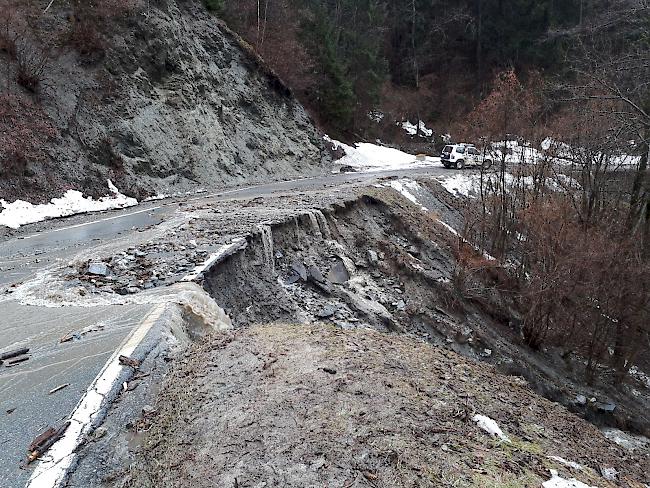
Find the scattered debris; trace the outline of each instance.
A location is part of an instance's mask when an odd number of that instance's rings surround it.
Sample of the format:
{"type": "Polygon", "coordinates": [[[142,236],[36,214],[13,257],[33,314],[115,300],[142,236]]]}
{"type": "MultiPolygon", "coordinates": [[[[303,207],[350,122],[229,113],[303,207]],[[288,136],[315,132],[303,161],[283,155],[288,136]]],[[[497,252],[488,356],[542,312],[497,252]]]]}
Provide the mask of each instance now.
{"type": "Polygon", "coordinates": [[[298,275],[301,280],[306,281],[307,281],[308,276],[307,271],[307,269],[303,263],[304,262],[298,261],[294,261],[292,264],[292,270],[298,275]]]}
{"type": "Polygon", "coordinates": [[[339,305],[333,305],[329,304],[331,305],[326,305],[322,310],[316,313],[316,317],[323,319],[333,317],[339,309],[339,305]]]}
{"type": "Polygon", "coordinates": [[[64,384],[63,384],[54,388],[48,392],[48,395],[51,395],[59,391],[64,389],[69,386],[70,386],[70,383],[66,383],[64,384]]]}
{"type": "Polygon", "coordinates": [[[331,283],[340,284],[346,283],[350,279],[350,275],[344,264],[342,260],[337,260],[335,264],[331,267],[328,273],[327,278],[331,283]]]}
{"type": "Polygon", "coordinates": [[[65,343],[73,340],[74,339],[74,335],[71,331],[71,333],[69,333],[60,338],[60,343],[65,343]]]}
{"type": "Polygon", "coordinates": [[[139,368],[139,367],[141,363],[139,360],[133,359],[123,355],[119,355],[119,363],[123,365],[131,367],[135,369],[139,368]]]}
{"type": "Polygon", "coordinates": [[[613,413],[614,412],[616,408],[616,404],[609,402],[611,403],[600,403],[600,402],[595,405],[597,409],[603,412],[609,413],[613,413]]]}
{"type": "Polygon", "coordinates": [[[153,406],[149,405],[144,405],[142,408],[142,413],[145,417],[146,416],[150,415],[156,412],[156,410],[153,406]]]}
{"type": "Polygon", "coordinates": [[[56,433],[56,429],[52,427],[48,427],[47,429],[36,437],[28,447],[28,451],[31,452],[35,450],[49,439],[56,433]]]}
{"type": "Polygon", "coordinates": [[[376,266],[379,262],[379,258],[377,252],[373,250],[368,250],[366,253],[366,258],[368,262],[371,266],[376,266]]]}

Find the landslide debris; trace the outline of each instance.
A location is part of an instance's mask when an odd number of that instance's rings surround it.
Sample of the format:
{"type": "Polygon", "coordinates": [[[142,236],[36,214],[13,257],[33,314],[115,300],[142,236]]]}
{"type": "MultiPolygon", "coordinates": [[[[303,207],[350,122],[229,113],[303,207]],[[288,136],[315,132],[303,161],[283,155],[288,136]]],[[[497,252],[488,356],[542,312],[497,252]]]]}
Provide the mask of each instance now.
{"type": "Polygon", "coordinates": [[[149,422],[136,463],[130,468],[125,485],[143,487],[282,486],[379,486],[502,486],[537,487],[551,478],[551,468],[567,479],[575,478],[591,486],[638,486],[649,481],[650,464],[647,456],[636,456],[608,442],[594,426],[530,391],[518,378],[499,376],[492,367],[471,362],[452,352],[410,338],[368,330],[344,330],[323,324],[303,325],[268,324],[230,332],[195,346],[167,379],[149,422]],[[492,418],[512,442],[503,442],[489,435],[471,419],[478,414],[492,418]],[[607,481],[601,473],[612,473],[613,467],[618,474],[614,481],[607,481]]]}

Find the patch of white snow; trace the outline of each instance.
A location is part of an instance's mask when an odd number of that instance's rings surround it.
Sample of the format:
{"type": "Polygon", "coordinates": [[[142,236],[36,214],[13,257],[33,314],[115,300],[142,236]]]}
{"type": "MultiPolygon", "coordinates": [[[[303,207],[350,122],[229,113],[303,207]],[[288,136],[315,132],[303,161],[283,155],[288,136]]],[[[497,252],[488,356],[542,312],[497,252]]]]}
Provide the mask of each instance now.
{"type": "Polygon", "coordinates": [[[37,205],[21,200],[17,200],[12,203],[0,199],[0,206],[4,208],[0,214],[0,225],[16,229],[23,225],[76,214],[130,207],[139,204],[136,199],[125,196],[115,187],[111,181],[107,180],[109,190],[111,195],[102,197],[98,200],[84,196],[82,192],[75,190],[67,190],[62,197],[52,199],[50,203],[37,205]]]}
{"type": "Polygon", "coordinates": [[[585,468],[584,467],[578,463],[572,462],[574,461],[569,461],[561,457],[557,456],[547,456],[548,458],[557,462],[565,466],[581,471],[585,468]]]}
{"type": "Polygon", "coordinates": [[[419,161],[415,155],[403,152],[397,149],[369,143],[358,143],[353,147],[325,136],[324,139],[333,145],[335,149],[342,149],[346,154],[335,162],[341,166],[349,166],[358,171],[376,171],[418,168],[436,166],[441,166],[440,158],[434,157],[427,157],[419,161]]]}
{"type": "Polygon", "coordinates": [[[557,470],[550,470],[551,474],[551,479],[543,483],[542,486],[544,488],[598,488],[586,484],[579,481],[574,478],[569,479],[565,479],[559,476],[557,470]]]}
{"type": "Polygon", "coordinates": [[[401,179],[399,180],[394,180],[390,182],[389,186],[397,191],[410,201],[419,206],[425,211],[429,210],[422,205],[414,194],[414,192],[417,192],[420,188],[417,182],[407,179],[401,179]]]}
{"type": "Polygon", "coordinates": [[[496,437],[505,442],[512,442],[503,432],[495,421],[487,416],[475,414],[472,419],[478,426],[480,428],[492,435],[496,437]]]}
{"type": "Polygon", "coordinates": [[[417,126],[409,121],[405,121],[401,123],[401,127],[410,135],[415,136],[418,132],[418,126],[419,124],[419,137],[431,137],[433,134],[433,130],[427,128],[424,122],[420,120],[417,126]]]}

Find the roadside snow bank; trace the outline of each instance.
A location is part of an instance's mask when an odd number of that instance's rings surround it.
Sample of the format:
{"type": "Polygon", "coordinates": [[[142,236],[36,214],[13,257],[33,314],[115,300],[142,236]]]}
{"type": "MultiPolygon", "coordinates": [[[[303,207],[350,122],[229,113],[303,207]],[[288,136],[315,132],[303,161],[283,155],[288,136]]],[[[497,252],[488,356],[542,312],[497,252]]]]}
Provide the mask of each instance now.
{"type": "Polygon", "coordinates": [[[62,197],[52,199],[50,203],[37,205],[21,200],[10,203],[0,199],[0,205],[4,208],[0,214],[0,225],[16,229],[23,225],[60,217],[83,213],[130,207],[138,204],[137,200],[124,195],[108,180],[108,187],[111,194],[95,200],[90,197],[84,197],[82,192],[75,190],[67,190],[62,197]]]}
{"type": "Polygon", "coordinates": [[[542,486],[544,488],[598,488],[586,484],[579,481],[574,478],[568,480],[563,478],[559,476],[557,470],[550,470],[551,474],[551,479],[543,483],[542,486]]]}
{"type": "Polygon", "coordinates": [[[475,414],[472,419],[477,425],[481,429],[505,442],[511,443],[511,441],[508,436],[505,435],[495,421],[487,416],[475,414]]]}
{"type": "Polygon", "coordinates": [[[341,149],[345,152],[345,156],[335,162],[342,167],[348,166],[358,171],[378,171],[387,170],[408,169],[435,166],[441,166],[440,159],[436,157],[427,157],[421,160],[414,155],[406,153],[396,149],[369,143],[358,143],[353,147],[332,139],[326,136],[323,138],[333,145],[335,149],[341,149]]]}

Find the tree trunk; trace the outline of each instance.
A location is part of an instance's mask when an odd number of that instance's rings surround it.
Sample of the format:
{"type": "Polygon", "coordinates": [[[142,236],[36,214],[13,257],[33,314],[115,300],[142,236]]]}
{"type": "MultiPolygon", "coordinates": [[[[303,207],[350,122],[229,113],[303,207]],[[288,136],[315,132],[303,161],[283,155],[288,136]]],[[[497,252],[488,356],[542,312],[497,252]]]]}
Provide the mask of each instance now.
{"type": "Polygon", "coordinates": [[[415,88],[419,90],[419,69],[417,57],[416,31],[416,23],[417,17],[416,4],[416,0],[411,0],[412,14],[411,30],[412,50],[413,62],[414,76],[415,88]]]}
{"type": "Polygon", "coordinates": [[[644,149],[639,166],[636,172],[631,192],[629,213],[628,218],[628,227],[632,234],[636,232],[643,219],[643,212],[645,204],[644,193],[647,193],[648,179],[648,161],[650,158],[650,144],[646,141],[644,144],[644,149]]]}

